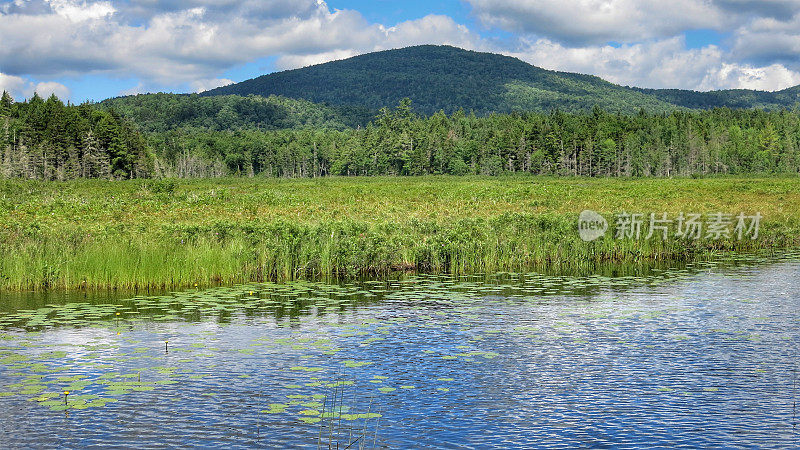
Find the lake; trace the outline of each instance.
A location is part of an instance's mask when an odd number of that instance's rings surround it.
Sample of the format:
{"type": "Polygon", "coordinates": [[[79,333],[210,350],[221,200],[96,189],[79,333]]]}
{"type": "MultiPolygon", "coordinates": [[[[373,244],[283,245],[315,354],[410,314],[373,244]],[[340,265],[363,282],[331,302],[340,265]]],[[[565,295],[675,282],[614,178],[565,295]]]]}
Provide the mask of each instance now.
{"type": "Polygon", "coordinates": [[[81,294],[3,294],[0,308],[0,442],[9,447],[46,447],[129,446],[405,448],[410,447],[753,447],[800,447],[797,412],[800,359],[800,256],[796,253],[775,257],[743,257],[720,263],[651,270],[640,276],[579,276],[520,274],[463,277],[419,276],[344,284],[313,283],[257,284],[145,296],[81,294]]]}

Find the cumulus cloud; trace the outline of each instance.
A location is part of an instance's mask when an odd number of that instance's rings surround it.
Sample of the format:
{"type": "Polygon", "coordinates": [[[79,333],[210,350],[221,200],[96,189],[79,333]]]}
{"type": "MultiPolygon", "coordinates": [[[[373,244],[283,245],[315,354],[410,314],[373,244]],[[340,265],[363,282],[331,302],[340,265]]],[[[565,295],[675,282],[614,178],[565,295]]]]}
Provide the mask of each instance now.
{"type": "Polygon", "coordinates": [[[35,92],[44,97],[49,97],[52,93],[62,99],[70,97],[70,91],[67,87],[60,83],[54,82],[42,82],[36,83],[21,77],[0,73],[0,91],[7,91],[14,97],[18,98],[23,97],[27,98],[32,96],[35,92]]]}
{"type": "Polygon", "coordinates": [[[125,89],[119,92],[119,96],[126,96],[142,94],[149,92],[147,88],[142,82],[138,82],[135,86],[125,89]]]}
{"type": "Polygon", "coordinates": [[[800,0],[713,0],[714,6],[721,8],[727,13],[737,16],[748,15],[758,17],[769,17],[779,19],[789,17],[796,13],[800,5],[800,0]]]}
{"type": "Polygon", "coordinates": [[[675,0],[666,7],[663,2],[652,0],[541,0],[534,2],[523,0],[464,0],[472,6],[474,15],[485,25],[519,33],[521,42],[514,54],[529,62],[548,68],[595,74],[617,83],[647,87],[667,87],[703,90],[734,88],[777,90],[800,83],[800,0],[675,0]],[[711,45],[697,49],[688,49],[684,40],[684,32],[700,29],[716,30],[730,37],[719,46],[711,45]]]}
{"type": "Polygon", "coordinates": [[[116,11],[109,2],[103,1],[89,4],[76,2],[68,0],[49,0],[49,3],[54,13],[69,20],[74,23],[83,22],[89,20],[102,18],[112,14],[116,11]]]}
{"type": "Polygon", "coordinates": [[[699,88],[703,89],[707,85],[708,89],[725,88],[738,88],[762,90],[779,90],[800,84],[800,73],[789,69],[780,64],[773,64],[768,66],[756,67],[749,65],[743,65],[723,63],[717,70],[712,70],[699,88]]]}
{"type": "MultiPolygon", "coordinates": [[[[66,99],[70,97],[70,91],[67,87],[60,83],[56,82],[42,82],[35,84],[31,91],[38,93],[41,97],[48,97],[53,94],[62,99],[66,99]]],[[[31,92],[25,96],[33,95],[31,92]]]]}
{"type": "Polygon", "coordinates": [[[13,76],[0,73],[0,91],[5,91],[10,93],[13,95],[19,95],[21,92],[26,82],[20,77],[13,76]]]}
{"type": "Polygon", "coordinates": [[[355,49],[342,49],[318,53],[282,55],[276,62],[276,67],[280,70],[287,70],[315,65],[327,62],[345,59],[362,53],[355,49]]]}
{"type": "Polygon", "coordinates": [[[205,91],[219,87],[228,85],[234,83],[234,81],[229,79],[219,78],[213,78],[209,79],[201,79],[193,81],[191,84],[192,89],[196,92],[201,92],[205,91]]]}
{"type": "Polygon", "coordinates": [[[333,50],[318,52],[312,49],[307,53],[286,54],[280,57],[276,64],[279,69],[290,69],[343,59],[369,52],[423,44],[451,45],[470,49],[489,48],[481,39],[466,27],[457,23],[451,17],[440,15],[429,15],[420,19],[407,21],[388,28],[381,25],[368,26],[369,32],[362,36],[348,48],[338,48],[333,50]]]}
{"type": "Polygon", "coordinates": [[[447,16],[431,16],[390,27],[368,23],[359,12],[350,10],[331,10],[324,2],[317,0],[270,0],[266,1],[204,0],[133,0],[116,4],[85,0],[31,0],[14,2],[0,10],[0,65],[8,74],[52,77],[96,73],[127,76],[134,74],[145,80],[145,84],[175,85],[186,83],[197,89],[231,80],[220,80],[218,75],[233,66],[267,56],[279,56],[279,66],[286,68],[350,56],[375,50],[413,44],[437,42],[467,45],[478,38],[447,16]]]}
{"type": "Polygon", "coordinates": [[[733,40],[732,53],[745,60],[756,63],[775,62],[780,62],[800,68],[800,11],[789,19],[759,18],[738,29],[733,40]]]}
{"type": "Polygon", "coordinates": [[[672,37],[688,30],[711,29],[726,32],[747,24],[755,19],[765,18],[779,22],[792,17],[800,10],[800,0],[673,0],[667,4],[659,0],[538,0],[534,2],[527,0],[464,0],[472,6],[474,14],[484,25],[544,37],[573,46],[609,43],[610,41],[627,43],[672,37]]]}
{"type": "Polygon", "coordinates": [[[616,47],[609,45],[573,48],[545,39],[527,42],[526,50],[513,55],[532,64],[549,69],[595,74],[617,84],[661,88],[673,87],[692,88],[699,86],[705,79],[709,69],[719,65],[723,53],[713,46],[702,49],[686,50],[683,39],[676,37],[669,39],[616,47]]]}
{"type": "Polygon", "coordinates": [[[779,64],[763,66],[726,62],[727,53],[714,45],[698,49],[687,49],[683,37],[673,37],[668,39],[618,46],[605,45],[574,48],[546,39],[525,42],[522,51],[508,53],[532,64],[545,68],[598,75],[607,80],[621,85],[656,88],[679,88],[701,90],[740,88],[768,90],[777,90],[800,84],[800,74],[779,64]]]}
{"type": "Polygon", "coordinates": [[[38,89],[64,93],[67,88],[56,83],[37,85],[27,79],[51,80],[67,76],[98,75],[121,78],[136,77],[140,83],[123,93],[134,93],[188,86],[197,92],[232,82],[221,75],[234,66],[273,56],[279,69],[290,69],[374,51],[420,44],[449,44],[464,48],[509,54],[546,68],[596,74],[618,83],[648,87],[676,87],[702,89],[745,87],[779,89],[798,82],[800,56],[800,0],[675,0],[667,6],[654,0],[467,0],[479,22],[516,33],[502,43],[488,40],[446,15],[431,15],[395,24],[369,23],[358,11],[331,9],[323,0],[9,0],[0,5],[0,84],[22,95],[38,89]],[[723,46],[687,49],[682,33],[695,29],[715,29],[730,36],[723,46]]]}
{"type": "Polygon", "coordinates": [[[534,2],[526,0],[466,0],[473,8],[474,13],[484,24],[518,32],[533,34],[575,45],[606,43],[610,41],[626,42],[673,36],[687,29],[718,28],[725,22],[725,15],[708,1],[698,0],[672,0],[667,6],[663,1],[653,0],[539,0],[534,2]]]}
{"type": "Polygon", "coordinates": [[[421,44],[444,44],[473,49],[480,47],[487,48],[485,44],[465,26],[457,23],[449,16],[439,15],[429,15],[421,19],[403,22],[384,31],[386,43],[378,43],[379,46],[393,48],[421,44]]]}

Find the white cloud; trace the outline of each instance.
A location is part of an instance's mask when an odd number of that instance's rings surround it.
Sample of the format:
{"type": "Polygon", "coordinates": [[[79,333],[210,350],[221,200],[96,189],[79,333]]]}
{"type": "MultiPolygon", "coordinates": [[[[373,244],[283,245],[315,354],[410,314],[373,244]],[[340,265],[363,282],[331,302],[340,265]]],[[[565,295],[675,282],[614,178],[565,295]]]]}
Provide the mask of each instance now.
{"type": "Polygon", "coordinates": [[[142,94],[149,92],[145,85],[141,81],[134,86],[130,88],[123,90],[119,92],[119,96],[128,96],[142,94]]]}
{"type": "Polygon", "coordinates": [[[66,18],[72,22],[81,22],[95,19],[99,19],[113,14],[115,10],[111,4],[105,1],[93,3],[79,2],[72,0],[48,0],[53,11],[58,15],[66,18]]]}
{"type": "Polygon", "coordinates": [[[190,83],[191,86],[194,92],[201,92],[205,91],[219,87],[228,85],[234,83],[234,81],[229,79],[219,78],[213,78],[209,79],[202,79],[196,80],[190,83]]]}
{"type": "Polygon", "coordinates": [[[61,99],[69,99],[70,95],[70,91],[67,87],[60,83],[54,82],[40,82],[33,87],[33,91],[37,93],[42,97],[46,98],[53,94],[54,94],[61,99]]]}
{"type": "Polygon", "coordinates": [[[779,20],[772,18],[758,18],[736,30],[732,49],[732,53],[745,60],[756,62],[769,62],[780,61],[792,65],[800,70],[800,10],[793,16],[779,20]]]}
{"type": "Polygon", "coordinates": [[[222,0],[158,2],[133,1],[128,9],[119,6],[117,11],[110,3],[72,0],[30,0],[39,3],[38,9],[27,3],[25,8],[6,8],[0,18],[0,66],[9,74],[51,77],[98,73],[120,76],[137,75],[147,84],[174,85],[189,83],[199,87],[231,67],[267,56],[279,56],[283,68],[323,61],[371,51],[416,43],[445,42],[467,45],[477,37],[447,16],[430,16],[387,28],[379,24],[369,24],[358,11],[344,10],[331,11],[325,3],[317,0],[274,0],[265,2],[222,0]],[[155,5],[149,10],[144,3],[155,5]]]}
{"type": "Polygon", "coordinates": [[[748,65],[742,65],[723,63],[719,69],[711,72],[700,88],[703,89],[706,85],[713,89],[730,88],[739,88],[761,90],[779,90],[800,84],[800,73],[789,69],[780,64],[774,64],[762,67],[755,67],[748,65]]]}
{"type": "Polygon", "coordinates": [[[341,50],[336,50],[320,53],[294,55],[282,55],[276,62],[276,67],[281,70],[286,70],[314,65],[332,61],[345,59],[363,53],[353,49],[343,49],[341,50]]]}
{"type": "Polygon", "coordinates": [[[368,32],[363,35],[349,47],[333,49],[329,51],[281,55],[276,64],[279,69],[290,69],[344,59],[369,52],[425,44],[452,45],[469,49],[487,48],[481,39],[466,27],[456,23],[451,17],[439,15],[429,15],[420,19],[403,22],[392,27],[387,28],[379,25],[366,26],[368,32]]]}
{"type": "Polygon", "coordinates": [[[49,97],[52,93],[64,100],[69,99],[70,95],[70,91],[67,87],[60,83],[54,82],[43,82],[35,83],[21,77],[0,73],[0,91],[6,91],[16,98],[28,98],[32,96],[34,92],[38,93],[41,97],[49,97]]]}
{"type": "Polygon", "coordinates": [[[473,8],[474,13],[483,24],[518,32],[536,35],[576,45],[605,43],[611,41],[628,42],[673,36],[687,29],[720,28],[726,21],[726,15],[709,1],[699,0],[673,0],[667,3],[659,0],[536,0],[466,0],[473,8]]]}
{"type": "Polygon", "coordinates": [[[657,0],[464,0],[473,7],[473,13],[484,25],[553,40],[573,46],[604,44],[610,42],[631,43],[673,37],[688,30],[709,29],[725,32],[730,32],[755,20],[769,19],[775,22],[783,22],[800,12],[800,0],[673,0],[667,3],[657,0]]]}
{"type": "Polygon", "coordinates": [[[16,96],[21,95],[22,92],[26,83],[24,79],[20,77],[0,73],[0,91],[4,91],[9,92],[12,96],[16,96]]]}
{"type": "Polygon", "coordinates": [[[543,68],[593,74],[618,84],[642,87],[661,88],[679,88],[701,90],[740,88],[768,90],[777,90],[800,84],[800,73],[779,64],[758,66],[726,61],[728,55],[716,46],[709,46],[699,49],[686,49],[683,38],[675,37],[667,39],[616,47],[610,45],[573,48],[545,39],[526,42],[523,51],[508,53],[543,68]]]}
{"type": "Polygon", "coordinates": [[[776,90],[800,84],[800,0],[675,0],[667,4],[654,0],[466,0],[473,8],[473,12],[485,25],[520,33],[520,47],[514,54],[529,62],[546,68],[595,74],[617,83],[644,87],[697,89],[702,90],[734,88],[776,90]],[[729,35],[723,46],[709,45],[702,48],[688,49],[683,37],[684,32],[698,29],[712,29],[729,35]]]}
{"type": "Polygon", "coordinates": [[[49,79],[90,74],[121,78],[136,77],[142,83],[124,92],[133,93],[190,86],[192,90],[204,90],[231,82],[220,75],[238,65],[274,55],[278,68],[295,68],[374,51],[420,44],[450,44],[464,48],[511,54],[541,67],[595,74],[618,83],[648,87],[674,87],[704,89],[735,87],[758,87],[775,90],[797,83],[800,59],[800,0],[675,0],[668,5],[654,0],[467,0],[482,23],[520,34],[500,44],[491,42],[445,15],[432,15],[395,24],[371,24],[356,10],[333,10],[322,0],[133,0],[123,1],[69,0],[16,0],[0,4],[0,68],[4,71],[0,84],[23,94],[38,89],[65,93],[64,85],[35,85],[26,79],[49,79]],[[730,33],[729,46],[687,49],[681,33],[700,27],[730,33]],[[623,43],[612,47],[610,40],[623,43]]]}
{"type": "Polygon", "coordinates": [[[470,49],[485,46],[480,39],[465,26],[457,23],[449,16],[439,15],[429,15],[420,19],[403,22],[385,30],[386,42],[379,45],[383,48],[393,48],[424,44],[447,44],[470,49]]]}
{"type": "Polygon", "coordinates": [[[778,19],[790,17],[800,8],[800,0],[712,0],[711,3],[723,10],[727,13],[738,16],[769,17],[778,19]]]}

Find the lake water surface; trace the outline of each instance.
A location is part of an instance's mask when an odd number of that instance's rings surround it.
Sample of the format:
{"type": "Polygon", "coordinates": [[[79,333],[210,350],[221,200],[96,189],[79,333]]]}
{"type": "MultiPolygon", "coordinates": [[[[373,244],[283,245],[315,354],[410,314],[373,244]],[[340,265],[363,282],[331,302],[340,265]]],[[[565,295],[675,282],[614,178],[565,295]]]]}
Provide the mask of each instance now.
{"type": "Polygon", "coordinates": [[[452,447],[769,447],[800,447],[797,411],[800,358],[800,257],[789,255],[781,258],[753,259],[734,265],[713,265],[655,272],[645,277],[574,277],[512,274],[490,277],[415,276],[399,280],[335,285],[307,282],[284,285],[251,285],[142,297],[109,299],[82,295],[0,297],[0,447],[144,446],[365,448],[452,447]]]}

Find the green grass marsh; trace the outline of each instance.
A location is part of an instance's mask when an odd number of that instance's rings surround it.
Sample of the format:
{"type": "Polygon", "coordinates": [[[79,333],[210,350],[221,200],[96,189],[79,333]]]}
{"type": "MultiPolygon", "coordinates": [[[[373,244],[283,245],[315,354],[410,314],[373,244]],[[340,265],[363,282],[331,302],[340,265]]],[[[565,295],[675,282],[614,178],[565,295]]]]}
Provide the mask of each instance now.
{"type": "Polygon", "coordinates": [[[799,178],[609,179],[532,177],[461,177],[433,176],[299,179],[232,178],[208,180],[143,180],[121,181],[79,180],[66,182],[0,181],[0,291],[59,289],[164,289],[255,281],[368,276],[381,276],[400,271],[441,272],[464,274],[536,270],[543,267],[571,269],[606,263],[645,264],[649,262],[709,259],[728,252],[791,248],[800,244],[800,182],[799,178]],[[577,216],[585,208],[602,213],[613,226],[613,215],[622,211],[647,213],[760,213],[764,215],[759,240],[614,239],[613,232],[592,243],[583,242],[578,235],[577,216]]]}

